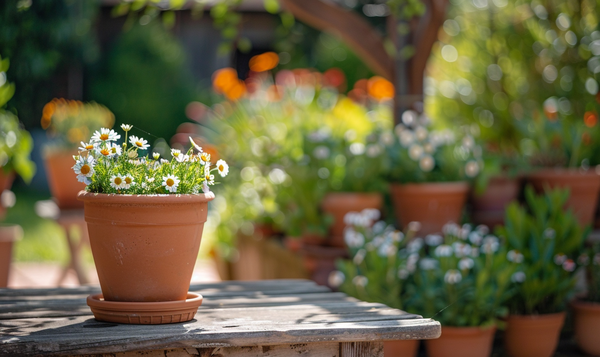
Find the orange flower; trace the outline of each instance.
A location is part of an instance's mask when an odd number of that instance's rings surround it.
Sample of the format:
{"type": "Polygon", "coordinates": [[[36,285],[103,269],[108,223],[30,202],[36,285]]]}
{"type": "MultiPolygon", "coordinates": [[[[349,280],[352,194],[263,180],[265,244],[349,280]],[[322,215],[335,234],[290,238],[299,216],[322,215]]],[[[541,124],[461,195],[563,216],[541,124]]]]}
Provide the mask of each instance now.
{"type": "Polygon", "coordinates": [[[587,111],[584,115],[584,122],[587,127],[591,128],[595,126],[597,124],[598,120],[597,114],[593,112],[589,111],[587,111]]]}
{"type": "Polygon", "coordinates": [[[277,54],[273,52],[265,52],[265,53],[252,57],[249,62],[249,66],[251,71],[256,72],[262,72],[270,70],[276,67],[279,62],[279,59],[277,54]]]}
{"type": "Polygon", "coordinates": [[[213,86],[216,92],[220,93],[224,93],[226,92],[239,81],[237,76],[237,72],[232,68],[224,68],[216,71],[213,75],[213,86]]]}
{"type": "Polygon", "coordinates": [[[328,70],[323,74],[325,84],[333,87],[340,88],[345,84],[346,80],[344,72],[337,68],[332,68],[328,70]]]}
{"type": "Polygon", "coordinates": [[[392,83],[382,77],[378,76],[375,76],[368,80],[368,92],[370,96],[379,101],[390,99],[394,97],[394,87],[392,83]]]}
{"type": "Polygon", "coordinates": [[[582,141],[584,144],[584,145],[588,146],[590,145],[592,141],[591,136],[589,133],[586,132],[582,134],[582,141]]]}
{"type": "Polygon", "coordinates": [[[237,81],[237,82],[227,89],[224,93],[227,98],[232,101],[238,100],[240,98],[246,93],[246,86],[244,81],[240,80],[237,81]]]}

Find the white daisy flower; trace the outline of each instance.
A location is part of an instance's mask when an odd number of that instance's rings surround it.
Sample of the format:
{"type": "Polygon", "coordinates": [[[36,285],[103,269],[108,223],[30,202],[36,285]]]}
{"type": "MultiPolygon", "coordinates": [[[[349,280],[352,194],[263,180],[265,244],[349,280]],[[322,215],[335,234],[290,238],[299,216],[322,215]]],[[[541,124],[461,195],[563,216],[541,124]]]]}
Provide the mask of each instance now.
{"type": "Polygon", "coordinates": [[[173,158],[177,158],[178,156],[182,155],[180,150],[176,149],[171,149],[171,156],[172,154],[173,158]]]}
{"type": "Polygon", "coordinates": [[[150,145],[146,143],[148,141],[140,137],[134,136],[136,135],[131,135],[129,139],[129,141],[132,145],[134,147],[138,149],[146,150],[150,145]]]}
{"type": "Polygon", "coordinates": [[[126,132],[130,131],[131,130],[133,126],[128,124],[122,124],[121,127],[122,130],[126,132]]]}
{"type": "Polygon", "coordinates": [[[428,172],[432,170],[435,166],[435,162],[434,158],[430,155],[426,154],[427,155],[422,156],[419,162],[419,166],[424,172],[428,172]]]}
{"type": "Polygon", "coordinates": [[[368,283],[368,278],[364,276],[358,275],[353,278],[352,282],[358,287],[364,288],[368,283]]]}
{"type": "Polygon", "coordinates": [[[193,147],[200,153],[204,152],[203,151],[201,147],[195,143],[191,136],[190,135],[189,139],[193,147]]]}
{"type": "Polygon", "coordinates": [[[88,143],[84,143],[83,141],[79,143],[82,145],[77,149],[81,152],[85,152],[90,151],[96,148],[93,142],[88,143]]]}
{"type": "Polygon", "coordinates": [[[172,193],[176,192],[180,181],[175,175],[168,175],[164,177],[163,176],[163,181],[162,186],[166,186],[165,187],[168,191],[172,193]]]}
{"type": "Polygon", "coordinates": [[[82,157],[80,156],[77,161],[75,165],[72,167],[74,171],[77,175],[77,180],[87,185],[91,184],[91,180],[90,178],[95,172],[94,168],[95,162],[92,156],[82,157]]]}
{"type": "Polygon", "coordinates": [[[110,185],[115,189],[119,190],[123,188],[124,188],[125,181],[124,183],[124,177],[120,175],[114,175],[111,177],[111,181],[110,185]]]}
{"type": "Polygon", "coordinates": [[[177,162],[189,162],[190,160],[190,159],[189,155],[185,154],[180,154],[175,157],[175,158],[177,162]]]}
{"type": "Polygon", "coordinates": [[[200,163],[204,165],[207,163],[211,164],[210,163],[210,161],[211,157],[209,153],[203,152],[200,156],[200,163]]]}
{"type": "Polygon", "coordinates": [[[135,185],[135,182],[132,176],[128,174],[129,175],[125,175],[124,180],[123,188],[125,189],[129,189],[130,187],[135,185]]]}
{"type": "Polygon", "coordinates": [[[223,177],[227,176],[229,170],[229,166],[228,165],[224,160],[220,159],[219,159],[216,164],[216,166],[221,177],[223,177]]]}
{"type": "Polygon", "coordinates": [[[210,171],[206,170],[209,172],[205,173],[205,183],[206,181],[208,185],[214,185],[214,175],[210,174],[210,171]]]}
{"type": "Polygon", "coordinates": [[[101,128],[100,131],[96,131],[91,138],[91,141],[96,142],[100,142],[117,141],[121,136],[114,131],[114,130],[106,128],[101,128]]]}
{"type": "Polygon", "coordinates": [[[113,154],[110,146],[108,145],[103,145],[102,147],[98,146],[96,146],[96,153],[105,157],[111,157],[115,154],[113,154]]]}
{"type": "Polygon", "coordinates": [[[160,154],[156,152],[153,152],[152,157],[153,155],[154,160],[158,160],[160,158],[160,154]]]}
{"type": "Polygon", "coordinates": [[[344,281],[345,279],[345,275],[340,271],[335,271],[331,272],[328,278],[328,282],[330,287],[336,288],[340,286],[344,281]]]}
{"type": "Polygon", "coordinates": [[[451,269],[446,272],[446,273],[444,277],[444,281],[448,284],[453,285],[459,283],[462,279],[462,277],[461,272],[455,269],[451,269]]]}
{"type": "Polygon", "coordinates": [[[110,152],[110,156],[117,156],[121,155],[122,151],[121,145],[110,143],[108,145],[108,149],[110,152]]]}

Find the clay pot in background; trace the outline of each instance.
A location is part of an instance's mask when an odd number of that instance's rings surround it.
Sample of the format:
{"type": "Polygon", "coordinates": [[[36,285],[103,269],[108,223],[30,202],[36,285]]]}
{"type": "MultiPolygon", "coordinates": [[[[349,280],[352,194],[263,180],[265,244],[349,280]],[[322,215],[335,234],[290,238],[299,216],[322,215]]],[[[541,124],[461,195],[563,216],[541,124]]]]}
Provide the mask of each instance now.
{"type": "Polygon", "coordinates": [[[593,224],[593,222],[598,203],[598,196],[600,192],[600,175],[596,174],[594,170],[584,172],[574,169],[545,169],[528,175],[527,179],[538,193],[542,193],[546,184],[551,188],[561,187],[570,189],[570,196],[567,202],[567,208],[572,208],[580,223],[584,225],[593,224]]]}
{"type": "Polygon", "coordinates": [[[345,247],[343,233],[345,228],[344,217],[348,212],[360,212],[365,209],[372,208],[381,211],[383,204],[383,197],[381,193],[364,193],[342,192],[327,193],[321,202],[321,207],[324,213],[332,215],[334,219],[333,223],[330,229],[330,236],[328,241],[329,245],[337,247],[345,247]]]}
{"type": "Polygon", "coordinates": [[[85,188],[85,184],[77,181],[77,177],[72,168],[76,164],[72,155],[77,155],[77,151],[53,151],[47,152],[44,156],[44,163],[47,175],[48,182],[52,196],[59,208],[64,209],[83,208],[83,202],[77,200],[77,193],[85,188]]]}
{"type": "Polygon", "coordinates": [[[420,340],[394,340],[392,341],[384,341],[384,356],[401,357],[415,357],[417,354],[420,340]]]}
{"type": "MultiPolygon", "coordinates": [[[[0,197],[4,191],[10,189],[12,185],[13,180],[14,182],[15,175],[13,171],[11,171],[7,173],[1,168],[0,169],[0,197]]],[[[0,220],[3,218],[6,213],[6,207],[3,206],[1,202],[0,203],[0,220]]]]}
{"type": "Polygon", "coordinates": [[[504,176],[495,176],[490,179],[484,192],[479,195],[472,191],[470,195],[470,199],[472,206],[472,216],[473,222],[477,224],[483,224],[492,229],[497,225],[504,225],[505,210],[506,206],[512,201],[518,199],[521,182],[520,178],[511,178],[504,176]]]}
{"type": "Polygon", "coordinates": [[[560,332],[564,323],[566,312],[538,315],[509,315],[506,321],[506,328],[504,336],[504,340],[505,348],[509,356],[516,357],[529,357],[533,356],[540,357],[549,357],[553,356],[557,346],[560,332]]]}
{"type": "Polygon", "coordinates": [[[11,260],[12,262],[12,255],[13,243],[23,238],[23,229],[18,225],[0,224],[0,288],[7,287],[10,270],[11,260]]]}
{"type": "Polygon", "coordinates": [[[193,270],[198,254],[204,224],[207,219],[207,203],[215,198],[213,193],[197,195],[136,195],[95,194],[82,191],[78,197],[84,202],[85,218],[88,228],[90,243],[104,299],[108,301],[137,302],[150,302],[186,300],[193,270]]]}
{"type": "Polygon", "coordinates": [[[572,310],[574,314],[574,327],[575,339],[581,350],[590,355],[596,356],[600,356],[600,340],[598,334],[600,330],[600,304],[596,303],[581,301],[575,301],[571,303],[572,310]]]}
{"type": "Polygon", "coordinates": [[[415,221],[420,222],[421,226],[420,235],[424,235],[441,232],[442,228],[446,223],[451,222],[459,223],[469,190],[469,186],[467,182],[449,182],[443,183],[403,184],[391,184],[391,195],[395,213],[397,218],[402,227],[406,227],[410,222],[415,221]]]}
{"type": "Polygon", "coordinates": [[[442,326],[442,333],[439,339],[425,340],[426,349],[429,357],[451,357],[455,356],[468,357],[487,357],[491,355],[493,339],[496,329],[495,327],[454,327],[442,326]]]}

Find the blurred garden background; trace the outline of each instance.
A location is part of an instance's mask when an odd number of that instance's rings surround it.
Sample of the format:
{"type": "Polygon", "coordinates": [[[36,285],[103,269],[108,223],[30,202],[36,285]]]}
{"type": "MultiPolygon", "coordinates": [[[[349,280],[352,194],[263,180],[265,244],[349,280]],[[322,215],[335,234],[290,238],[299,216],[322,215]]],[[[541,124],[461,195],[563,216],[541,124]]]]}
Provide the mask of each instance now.
{"type": "MultiPolygon", "coordinates": [[[[438,1],[400,0],[224,0],[220,1],[72,0],[5,0],[0,5],[0,164],[7,183],[2,182],[3,223],[21,225],[24,236],[13,245],[12,262],[54,262],[63,266],[72,261],[66,234],[85,242],[85,227],[63,222],[82,209],[74,194],[60,199],[58,184],[64,182],[76,191],[86,186],[77,182],[69,161],[57,170],[49,162],[61,152],[70,160],[99,128],[133,124],[132,134],[145,137],[151,146],[147,153],[170,159],[172,149],[188,150],[191,136],[215,162],[220,158],[230,163],[229,176],[211,188],[218,196],[210,205],[200,256],[215,265],[221,279],[309,278],[363,299],[397,307],[437,313],[441,305],[421,306],[403,294],[412,293],[426,302],[457,282],[472,281],[465,291],[487,291],[460,306],[480,306],[481,319],[457,318],[477,312],[450,309],[439,317],[452,326],[493,325],[510,310],[541,313],[561,311],[574,292],[576,267],[588,266],[599,253],[585,250],[598,237],[600,176],[599,84],[600,62],[600,0],[460,0],[438,1]],[[532,287],[537,292],[557,299],[524,308],[514,296],[531,301],[531,290],[520,296],[511,284],[523,283],[528,273],[557,288],[532,287]],[[419,271],[413,253],[422,259],[443,258],[445,246],[454,250],[460,269],[441,261],[419,271]],[[504,254],[503,263],[489,264],[470,253],[473,249],[484,254],[504,254]],[[544,261],[546,269],[526,271],[526,260],[544,261]],[[500,303],[489,288],[505,292],[512,305],[500,303]],[[441,268],[438,281],[422,272],[441,268]],[[443,290],[420,290],[424,281],[443,290]],[[462,240],[469,244],[469,253],[460,256],[462,240]],[[51,178],[55,171],[63,171],[71,178],[51,178]],[[568,188],[539,197],[547,188],[568,188]],[[434,193],[420,192],[430,183],[434,193]],[[480,278],[493,284],[482,288],[480,278]],[[542,238],[555,239],[550,247],[542,238]]],[[[83,243],[81,258],[86,269],[94,269],[90,249],[83,243]]]]}

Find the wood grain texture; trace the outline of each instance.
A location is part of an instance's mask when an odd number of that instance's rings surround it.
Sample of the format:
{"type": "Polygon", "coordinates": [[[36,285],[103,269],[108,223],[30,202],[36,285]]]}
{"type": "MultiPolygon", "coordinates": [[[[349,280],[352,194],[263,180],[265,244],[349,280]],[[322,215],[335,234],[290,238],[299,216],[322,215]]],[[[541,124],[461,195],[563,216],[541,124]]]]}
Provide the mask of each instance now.
{"type": "MultiPolygon", "coordinates": [[[[230,282],[193,286],[194,290],[204,295],[204,305],[200,307],[194,320],[184,323],[154,326],[148,325],[123,325],[96,321],[85,303],[85,297],[96,290],[88,288],[72,289],[0,290],[0,356],[66,355],[101,354],[178,349],[204,350],[221,348],[223,356],[233,356],[249,349],[270,346],[309,344],[307,351],[311,353],[312,345],[338,344],[344,342],[367,342],[388,340],[437,338],[441,332],[438,322],[379,304],[362,302],[341,293],[335,293],[305,280],[284,280],[280,281],[230,282]]],[[[280,356],[275,351],[264,356],[280,356]]]]}
{"type": "Polygon", "coordinates": [[[384,357],[383,343],[379,342],[346,342],[340,344],[340,357],[384,357]]]}

